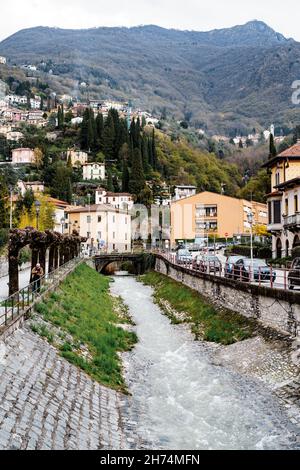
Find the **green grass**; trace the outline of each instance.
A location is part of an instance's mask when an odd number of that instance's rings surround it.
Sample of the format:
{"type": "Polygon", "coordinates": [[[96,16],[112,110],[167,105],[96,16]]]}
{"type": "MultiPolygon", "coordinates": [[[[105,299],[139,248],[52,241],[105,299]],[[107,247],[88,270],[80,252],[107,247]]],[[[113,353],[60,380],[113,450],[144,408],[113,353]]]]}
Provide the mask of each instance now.
{"type": "Polygon", "coordinates": [[[161,299],[168,301],[172,308],[181,313],[184,312],[187,314],[187,322],[192,323],[192,330],[198,340],[200,338],[206,341],[214,342],[227,345],[246,339],[252,336],[255,330],[256,323],[236,313],[226,310],[218,310],[205,298],[195,291],[184,285],[161,274],[154,272],[149,272],[140,278],[144,284],[154,287],[155,293],[155,299],[159,305],[161,299]]]}
{"type": "Polygon", "coordinates": [[[114,307],[114,300],[109,293],[109,278],[100,275],[85,264],[81,264],[67,278],[56,292],[49,295],[45,300],[36,306],[36,311],[47,321],[61,328],[63,332],[71,334],[74,345],[66,342],[60,348],[61,355],[73,364],[82,369],[100,383],[121,391],[126,392],[126,387],[122,375],[121,362],[117,352],[131,350],[137,340],[135,334],[124,330],[116,325],[124,322],[124,318],[120,318],[114,307]],[[88,360],[80,355],[80,345],[86,345],[92,359],[88,360]]]}

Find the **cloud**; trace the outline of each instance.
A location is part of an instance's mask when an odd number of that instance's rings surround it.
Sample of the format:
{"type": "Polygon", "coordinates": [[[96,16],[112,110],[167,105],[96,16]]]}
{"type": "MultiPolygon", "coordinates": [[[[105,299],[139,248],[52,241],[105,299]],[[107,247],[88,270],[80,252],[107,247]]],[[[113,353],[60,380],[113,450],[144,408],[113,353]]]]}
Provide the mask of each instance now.
{"type": "Polygon", "coordinates": [[[190,29],[201,31],[231,26],[244,23],[250,20],[257,19],[263,20],[276,30],[287,36],[300,40],[300,33],[298,25],[298,0],[286,0],[284,4],[284,15],[281,8],[276,8],[274,0],[254,0],[241,4],[240,0],[196,0],[131,0],[127,3],[122,0],[71,0],[10,0],[1,4],[1,18],[6,20],[1,22],[0,40],[22,29],[39,25],[48,26],[56,26],[66,28],[87,28],[99,26],[132,26],[142,24],[155,24],[169,28],[190,29]]]}

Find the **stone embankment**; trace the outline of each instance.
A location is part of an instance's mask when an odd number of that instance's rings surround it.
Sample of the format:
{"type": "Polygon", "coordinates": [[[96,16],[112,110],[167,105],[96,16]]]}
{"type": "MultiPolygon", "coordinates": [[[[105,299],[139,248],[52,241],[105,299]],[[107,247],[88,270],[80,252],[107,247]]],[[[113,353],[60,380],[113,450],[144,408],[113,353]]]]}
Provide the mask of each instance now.
{"type": "Polygon", "coordinates": [[[134,436],[125,434],[122,409],[127,406],[127,396],[102,386],[92,380],[84,373],[60,357],[55,349],[30,330],[28,324],[0,343],[0,449],[121,449],[135,447],[134,436]]]}

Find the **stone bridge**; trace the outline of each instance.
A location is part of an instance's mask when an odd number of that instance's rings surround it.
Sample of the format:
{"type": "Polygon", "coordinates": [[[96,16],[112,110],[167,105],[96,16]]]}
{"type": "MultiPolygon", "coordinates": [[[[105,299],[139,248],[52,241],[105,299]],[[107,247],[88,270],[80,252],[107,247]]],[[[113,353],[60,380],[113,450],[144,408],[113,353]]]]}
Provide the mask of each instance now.
{"type": "Polygon", "coordinates": [[[107,254],[95,255],[94,259],[96,270],[100,273],[104,272],[107,267],[112,264],[117,264],[119,269],[123,263],[128,262],[132,263],[135,274],[139,275],[144,273],[148,269],[154,267],[155,261],[155,256],[150,253],[128,253],[120,254],[117,253],[113,254],[107,254]]]}

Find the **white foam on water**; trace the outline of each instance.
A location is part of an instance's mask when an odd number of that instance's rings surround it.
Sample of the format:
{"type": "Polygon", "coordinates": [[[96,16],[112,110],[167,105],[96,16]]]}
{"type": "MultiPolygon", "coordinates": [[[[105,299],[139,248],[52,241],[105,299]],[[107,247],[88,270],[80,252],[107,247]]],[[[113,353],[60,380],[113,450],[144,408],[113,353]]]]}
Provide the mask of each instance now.
{"type": "Polygon", "coordinates": [[[262,384],[212,364],[208,353],[200,342],[195,342],[190,332],[185,328],[171,325],[169,320],[152,300],[152,289],[139,283],[132,277],[117,277],[111,287],[112,292],[122,297],[129,309],[135,323],[139,341],[134,350],[124,355],[127,382],[132,396],[130,408],[128,412],[130,420],[137,422],[137,433],[155,448],[172,449],[277,449],[300,448],[296,442],[297,431],[281,408],[276,398],[262,384]]]}

